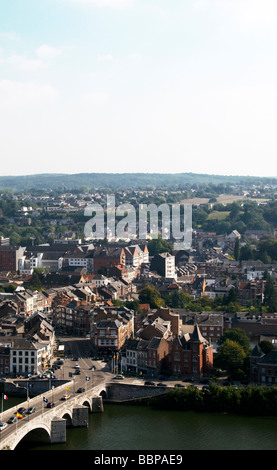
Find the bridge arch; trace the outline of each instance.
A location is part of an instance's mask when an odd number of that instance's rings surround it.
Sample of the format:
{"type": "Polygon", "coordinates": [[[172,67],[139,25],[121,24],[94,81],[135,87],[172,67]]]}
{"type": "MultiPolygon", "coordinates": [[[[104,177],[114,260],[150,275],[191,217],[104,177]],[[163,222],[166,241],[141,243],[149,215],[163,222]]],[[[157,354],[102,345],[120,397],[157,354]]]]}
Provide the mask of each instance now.
{"type": "Polygon", "coordinates": [[[92,407],[91,400],[90,400],[86,398],[87,399],[85,399],[79,403],[83,406],[85,406],[89,408],[89,411],[92,411],[92,407]]]}
{"type": "Polygon", "coordinates": [[[68,427],[72,426],[72,413],[71,413],[67,411],[65,412],[61,415],[61,419],[62,418],[66,420],[66,426],[68,427]]]}
{"type": "Polygon", "coordinates": [[[23,447],[25,442],[32,443],[30,442],[38,443],[42,443],[47,444],[51,443],[51,433],[49,427],[41,423],[40,425],[38,422],[38,425],[30,430],[30,431],[24,434],[23,433],[18,435],[14,442],[14,444],[12,450],[18,450],[22,445],[23,447]]]}
{"type": "Polygon", "coordinates": [[[105,399],[106,397],[107,399],[107,393],[106,389],[104,389],[99,393],[99,397],[100,396],[105,399]]]}

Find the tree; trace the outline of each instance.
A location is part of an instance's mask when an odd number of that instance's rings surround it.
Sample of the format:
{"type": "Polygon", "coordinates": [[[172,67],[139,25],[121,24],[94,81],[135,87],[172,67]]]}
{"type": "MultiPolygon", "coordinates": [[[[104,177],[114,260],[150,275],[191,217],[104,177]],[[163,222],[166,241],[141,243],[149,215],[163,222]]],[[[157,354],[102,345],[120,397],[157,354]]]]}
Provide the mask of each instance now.
{"type": "Polygon", "coordinates": [[[254,257],[254,253],[253,248],[248,244],[244,244],[240,249],[240,258],[239,256],[240,261],[242,260],[246,260],[253,259],[254,257]]]}
{"type": "Polygon", "coordinates": [[[159,291],[153,286],[152,285],[148,285],[142,289],[139,293],[139,299],[140,303],[149,303],[151,308],[158,308],[164,306],[164,302],[160,295],[159,291]]]}
{"type": "Polygon", "coordinates": [[[147,246],[149,251],[149,254],[152,256],[161,253],[167,252],[171,253],[173,248],[171,243],[161,237],[161,235],[158,235],[158,238],[150,241],[149,242],[147,246]]]}
{"type": "Polygon", "coordinates": [[[276,312],[277,310],[277,294],[274,280],[272,276],[270,276],[266,271],[264,275],[266,283],[264,293],[264,304],[267,308],[269,312],[276,312]]]}
{"type": "Polygon", "coordinates": [[[247,356],[242,346],[238,343],[227,338],[221,346],[220,346],[216,355],[214,365],[219,368],[227,371],[228,375],[230,379],[235,379],[240,380],[244,374],[243,369],[245,361],[246,356],[247,356]]]}
{"type": "Polygon", "coordinates": [[[220,339],[219,344],[223,345],[227,340],[230,340],[237,343],[242,347],[246,354],[249,354],[250,350],[250,341],[244,330],[243,330],[239,328],[234,328],[226,330],[225,331],[221,338],[220,339]]]}
{"type": "Polygon", "coordinates": [[[264,341],[259,342],[259,345],[264,354],[268,354],[273,348],[274,350],[274,347],[270,341],[262,340],[264,341]]]}

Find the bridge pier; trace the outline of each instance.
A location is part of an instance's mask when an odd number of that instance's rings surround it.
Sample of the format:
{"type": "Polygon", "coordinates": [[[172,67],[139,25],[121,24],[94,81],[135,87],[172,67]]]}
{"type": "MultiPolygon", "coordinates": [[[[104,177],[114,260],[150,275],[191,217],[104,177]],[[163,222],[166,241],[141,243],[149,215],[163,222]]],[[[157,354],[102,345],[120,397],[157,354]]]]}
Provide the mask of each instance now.
{"type": "Polygon", "coordinates": [[[88,426],[88,416],[89,408],[86,406],[77,406],[79,407],[74,407],[72,411],[72,425],[73,427],[77,427],[88,426]]]}
{"type": "Polygon", "coordinates": [[[104,410],[102,396],[97,396],[99,397],[94,397],[92,398],[92,402],[91,409],[92,413],[97,413],[104,412],[104,410]]]}
{"type": "Polygon", "coordinates": [[[66,427],[67,423],[66,419],[55,417],[51,422],[51,433],[50,440],[51,438],[51,443],[65,443],[66,441],[66,427]]]}

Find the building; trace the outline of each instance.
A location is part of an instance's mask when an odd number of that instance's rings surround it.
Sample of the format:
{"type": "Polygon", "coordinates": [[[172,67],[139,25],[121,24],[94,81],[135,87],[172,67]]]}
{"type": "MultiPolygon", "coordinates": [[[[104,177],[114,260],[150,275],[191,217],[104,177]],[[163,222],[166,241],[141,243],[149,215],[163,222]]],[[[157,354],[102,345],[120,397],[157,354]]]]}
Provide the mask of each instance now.
{"type": "Polygon", "coordinates": [[[176,375],[200,377],[208,375],[213,365],[213,347],[210,342],[203,337],[199,329],[198,325],[195,325],[192,333],[181,336],[176,335],[173,340],[169,360],[169,368],[172,374],[176,375]]]}
{"type": "Polygon", "coordinates": [[[141,264],[150,262],[149,261],[149,254],[148,250],[147,245],[142,246],[136,245],[132,245],[124,248],[125,256],[125,266],[128,267],[137,268],[142,265],[141,264]]]}
{"type": "Polygon", "coordinates": [[[110,310],[108,308],[95,311],[91,332],[94,345],[97,348],[98,352],[117,352],[121,350],[124,344],[129,338],[133,337],[134,331],[134,312],[126,308],[115,310],[117,309],[111,308],[110,310]]]}
{"type": "Polygon", "coordinates": [[[97,274],[100,269],[106,271],[109,275],[109,270],[115,266],[122,265],[120,266],[125,266],[125,252],[123,248],[119,247],[100,247],[95,249],[93,260],[93,265],[94,273],[97,274]]]}
{"type": "Polygon", "coordinates": [[[257,344],[250,355],[250,380],[264,385],[277,385],[277,350],[271,350],[268,354],[264,354],[261,349],[257,344]]]}
{"type": "Polygon", "coordinates": [[[122,370],[126,372],[134,372],[138,374],[147,374],[153,376],[161,374],[166,363],[166,359],[170,350],[170,342],[160,337],[153,337],[149,340],[145,340],[141,338],[132,339],[132,338],[127,341],[124,347],[124,353],[121,360],[122,370]]]}
{"type": "Polygon", "coordinates": [[[10,348],[6,347],[0,346],[0,376],[4,377],[8,375],[10,370],[10,348]]]}
{"type": "Polygon", "coordinates": [[[151,271],[155,271],[161,276],[165,278],[169,278],[176,279],[175,261],[175,257],[169,253],[161,253],[157,255],[154,255],[153,259],[151,261],[151,271]]]}
{"type": "Polygon", "coordinates": [[[13,338],[10,343],[10,373],[13,375],[20,375],[37,374],[41,373],[46,370],[49,364],[49,360],[51,356],[51,352],[49,349],[49,345],[47,342],[44,344],[33,341],[23,338],[13,338]]]}
{"type": "Polygon", "coordinates": [[[63,260],[63,268],[66,268],[67,266],[72,267],[81,268],[79,267],[85,268],[87,272],[93,273],[94,268],[93,267],[93,254],[92,247],[88,245],[81,245],[83,246],[79,246],[72,252],[64,255],[63,260]]]}
{"type": "Polygon", "coordinates": [[[14,247],[7,245],[3,244],[5,245],[0,245],[0,271],[3,272],[9,272],[16,273],[19,269],[19,262],[20,258],[24,255],[25,249],[24,247],[14,247]]]}

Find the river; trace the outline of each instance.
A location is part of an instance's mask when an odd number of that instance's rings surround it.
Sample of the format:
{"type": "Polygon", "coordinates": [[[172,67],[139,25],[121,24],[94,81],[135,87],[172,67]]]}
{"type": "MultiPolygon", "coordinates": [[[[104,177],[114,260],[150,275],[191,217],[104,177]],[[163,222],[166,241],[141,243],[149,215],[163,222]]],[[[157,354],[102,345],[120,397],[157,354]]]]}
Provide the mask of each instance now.
{"type": "Polygon", "coordinates": [[[104,404],[104,413],[98,414],[89,414],[89,424],[87,428],[67,428],[67,443],[51,445],[29,445],[23,450],[89,450],[93,451],[132,450],[173,450],[177,451],[194,450],[275,450],[277,446],[277,419],[273,418],[247,417],[189,412],[163,411],[141,406],[104,404]]]}

